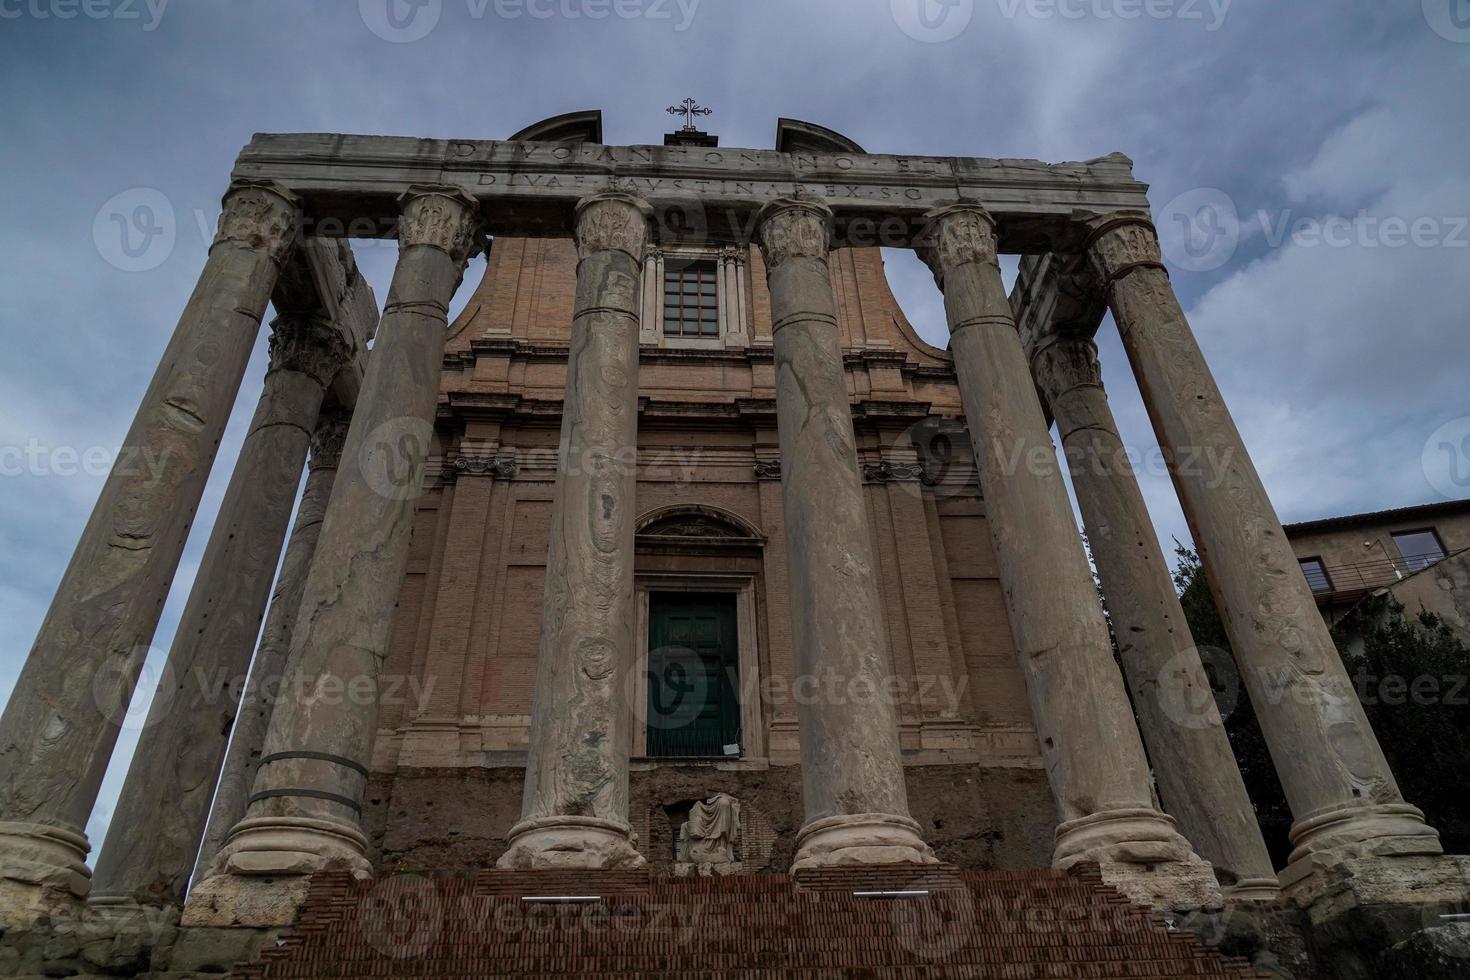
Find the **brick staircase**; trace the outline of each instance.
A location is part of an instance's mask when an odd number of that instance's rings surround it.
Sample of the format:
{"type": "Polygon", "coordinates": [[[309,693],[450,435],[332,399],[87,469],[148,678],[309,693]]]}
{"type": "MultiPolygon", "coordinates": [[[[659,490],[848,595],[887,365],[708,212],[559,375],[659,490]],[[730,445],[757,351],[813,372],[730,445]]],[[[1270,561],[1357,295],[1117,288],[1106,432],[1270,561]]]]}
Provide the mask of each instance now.
{"type": "Polygon", "coordinates": [[[460,879],[401,876],[363,883],[337,873],[316,876],[301,923],[257,961],[236,968],[237,978],[359,978],[620,977],[814,977],[975,978],[979,980],[1087,980],[1206,977],[1256,980],[1247,962],[1220,956],[1104,885],[1094,871],[970,872],[939,866],[832,869],[797,876],[757,875],[711,878],[650,877],[646,872],[511,872],[488,870],[460,879]],[[913,893],[862,896],[854,892],[913,893]]]}

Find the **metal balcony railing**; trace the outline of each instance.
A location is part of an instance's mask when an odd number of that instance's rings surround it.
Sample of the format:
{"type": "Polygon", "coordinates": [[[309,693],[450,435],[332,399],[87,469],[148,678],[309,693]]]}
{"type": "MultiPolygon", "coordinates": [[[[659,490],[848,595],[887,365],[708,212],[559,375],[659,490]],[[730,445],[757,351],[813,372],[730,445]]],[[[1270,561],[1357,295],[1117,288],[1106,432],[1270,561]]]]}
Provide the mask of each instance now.
{"type": "Polygon", "coordinates": [[[1324,565],[1321,570],[1303,565],[1303,571],[1319,603],[1334,603],[1368,594],[1373,591],[1391,586],[1413,574],[1437,563],[1447,557],[1442,551],[1427,554],[1378,559],[1355,563],[1324,565]]]}

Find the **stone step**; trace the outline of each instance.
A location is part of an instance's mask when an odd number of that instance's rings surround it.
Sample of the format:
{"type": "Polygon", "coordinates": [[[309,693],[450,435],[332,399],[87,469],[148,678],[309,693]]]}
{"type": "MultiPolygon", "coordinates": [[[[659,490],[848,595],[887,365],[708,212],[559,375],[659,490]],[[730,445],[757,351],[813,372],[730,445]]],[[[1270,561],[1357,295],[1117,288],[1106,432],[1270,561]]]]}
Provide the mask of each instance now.
{"type": "Polygon", "coordinates": [[[535,872],[484,870],[471,877],[431,878],[408,875],[362,882],[340,873],[317,875],[300,924],[255,961],[236,968],[238,978],[495,977],[770,977],[961,977],[979,980],[1158,980],[1189,977],[1255,978],[1247,962],[1221,956],[1103,884],[1093,868],[1080,871],[972,872],[941,865],[831,868],[797,874],[690,878],[655,877],[638,872],[535,872]],[[904,897],[863,897],[853,892],[922,892],[904,897]]]}

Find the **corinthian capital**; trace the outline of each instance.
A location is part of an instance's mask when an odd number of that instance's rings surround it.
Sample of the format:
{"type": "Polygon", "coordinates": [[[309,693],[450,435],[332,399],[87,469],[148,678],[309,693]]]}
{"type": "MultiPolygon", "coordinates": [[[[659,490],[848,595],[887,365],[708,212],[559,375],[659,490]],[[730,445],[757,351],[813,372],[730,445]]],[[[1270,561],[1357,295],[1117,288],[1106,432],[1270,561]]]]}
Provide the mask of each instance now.
{"type": "Polygon", "coordinates": [[[214,245],[229,242],[249,248],[264,250],[275,264],[281,265],[295,244],[301,227],[300,203],[298,198],[283,186],[273,181],[236,179],[231,184],[223,199],[214,245]]]}
{"type": "Polygon", "coordinates": [[[470,256],[476,253],[481,243],[482,222],[478,201],[458,187],[431,185],[412,185],[399,197],[400,213],[398,236],[400,250],[416,245],[428,246],[445,252],[462,268],[470,256]]]}
{"type": "Polygon", "coordinates": [[[326,317],[318,315],[304,315],[296,316],[283,314],[272,322],[272,331],[269,342],[270,370],[296,371],[312,377],[325,388],[351,357],[351,348],[338,329],[326,317]]]}
{"type": "Polygon", "coordinates": [[[946,272],[961,265],[997,262],[997,243],[994,218],[979,204],[957,204],[933,210],[925,215],[925,228],[916,247],[917,254],[930,268],[942,288],[946,272]]]}
{"type": "Polygon", "coordinates": [[[350,426],[351,414],[344,409],[321,414],[312,437],[310,461],[309,465],[311,469],[334,469],[338,466],[347,434],[350,426]]]}
{"type": "Polygon", "coordinates": [[[1137,268],[1164,268],[1156,230],[1148,214],[1143,211],[1124,210],[1103,215],[1092,215],[1084,218],[1089,231],[1086,248],[1088,259],[1105,288],[1137,268]]]}
{"type": "Polygon", "coordinates": [[[767,268],[774,268],[790,258],[809,257],[825,260],[830,250],[833,217],[831,209],[817,197],[800,192],[796,196],[777,199],[764,206],[758,215],[757,236],[767,268]]]}
{"type": "Polygon", "coordinates": [[[575,233],[580,259],[594,252],[614,250],[625,252],[639,263],[643,261],[648,240],[649,220],[653,211],[646,202],[633,195],[620,192],[608,192],[588,196],[579,201],[576,208],[575,233]]]}
{"type": "Polygon", "coordinates": [[[1037,384],[1053,404],[1068,391],[1084,386],[1102,386],[1097,346],[1089,339],[1082,336],[1063,336],[1054,339],[1037,350],[1032,358],[1032,368],[1037,384]]]}

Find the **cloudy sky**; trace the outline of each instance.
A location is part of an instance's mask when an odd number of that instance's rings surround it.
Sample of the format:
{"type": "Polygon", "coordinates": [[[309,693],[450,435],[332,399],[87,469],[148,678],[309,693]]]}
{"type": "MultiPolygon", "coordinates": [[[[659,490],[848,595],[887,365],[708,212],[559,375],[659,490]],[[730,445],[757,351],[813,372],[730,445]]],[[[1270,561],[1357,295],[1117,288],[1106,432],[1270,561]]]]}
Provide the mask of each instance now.
{"type": "MultiPolygon", "coordinates": [[[[815,121],[847,134],[872,151],[1079,160],[1122,150],[1148,183],[1177,288],[1284,521],[1470,496],[1467,287],[1470,282],[1470,0],[679,0],[0,0],[0,340],[0,700],[7,696],[139,397],[198,273],[233,157],[254,131],[323,131],[498,139],[553,113],[601,107],[609,143],[657,143],[672,124],[663,107],[691,95],[717,111],[705,124],[728,146],[770,147],[779,115],[815,121]],[[147,239],[121,235],[141,203],[151,207],[147,239]]],[[[1110,321],[1099,338],[1108,385],[1126,441],[1156,459],[1151,432],[1110,321]]],[[[889,255],[892,278],[910,316],[929,341],[944,344],[942,311],[930,279],[910,254],[889,255]]],[[[217,466],[150,659],[166,651],[229,471],[217,466]]],[[[1153,466],[1143,476],[1162,540],[1188,537],[1166,478],[1153,466]]],[[[125,734],[88,833],[99,846],[135,734],[125,734]]],[[[359,248],[360,261],[382,298],[391,272],[392,249],[359,248]]],[[[233,458],[254,400],[243,397],[220,458],[233,458]]],[[[252,392],[264,373],[264,331],[244,386],[252,392]]]]}

